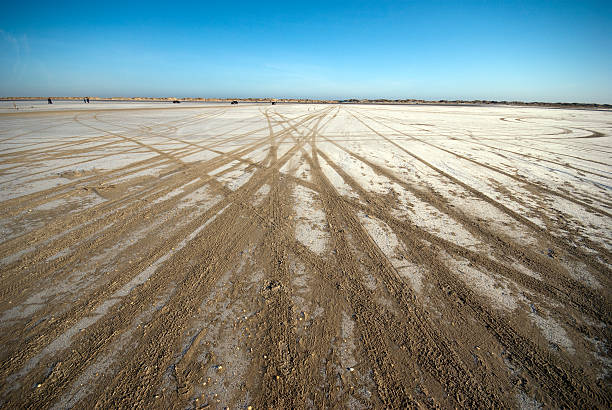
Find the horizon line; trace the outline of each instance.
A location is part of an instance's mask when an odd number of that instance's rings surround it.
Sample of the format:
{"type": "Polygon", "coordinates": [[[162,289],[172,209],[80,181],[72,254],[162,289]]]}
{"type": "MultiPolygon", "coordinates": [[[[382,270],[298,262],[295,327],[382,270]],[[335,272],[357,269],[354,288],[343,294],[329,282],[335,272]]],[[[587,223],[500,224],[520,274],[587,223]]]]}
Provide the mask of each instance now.
{"type": "Polygon", "coordinates": [[[287,101],[298,102],[303,101],[344,103],[349,102],[357,103],[360,102],[385,102],[408,103],[475,103],[498,104],[527,104],[573,105],[592,106],[601,106],[612,107],[612,103],[579,102],[573,101],[545,101],[533,100],[529,101],[513,100],[469,99],[431,99],[409,98],[322,98],[300,97],[186,97],[164,96],[151,97],[135,96],[130,97],[124,96],[103,97],[82,95],[84,96],[0,96],[0,101],[39,100],[45,100],[49,98],[59,100],[79,100],[86,97],[99,101],[110,100],[134,100],[157,101],[169,101],[173,100],[182,101],[229,101],[233,100],[242,101],[287,101]]]}

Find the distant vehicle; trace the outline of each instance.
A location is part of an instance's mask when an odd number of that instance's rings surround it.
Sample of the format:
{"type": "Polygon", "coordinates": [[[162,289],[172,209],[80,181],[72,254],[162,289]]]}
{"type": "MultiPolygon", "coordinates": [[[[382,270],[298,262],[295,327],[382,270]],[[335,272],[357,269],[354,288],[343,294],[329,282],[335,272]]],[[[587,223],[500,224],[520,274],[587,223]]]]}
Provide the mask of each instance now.
{"type": "Polygon", "coordinates": [[[273,101],[272,100],[271,105],[275,105],[276,103],[277,102],[273,101]]]}
{"type": "Polygon", "coordinates": [[[238,104],[238,101],[235,100],[230,103],[233,105],[238,104]]]}
{"type": "Polygon", "coordinates": [[[173,104],[177,104],[182,103],[178,100],[175,100],[174,99],[173,104]]]}

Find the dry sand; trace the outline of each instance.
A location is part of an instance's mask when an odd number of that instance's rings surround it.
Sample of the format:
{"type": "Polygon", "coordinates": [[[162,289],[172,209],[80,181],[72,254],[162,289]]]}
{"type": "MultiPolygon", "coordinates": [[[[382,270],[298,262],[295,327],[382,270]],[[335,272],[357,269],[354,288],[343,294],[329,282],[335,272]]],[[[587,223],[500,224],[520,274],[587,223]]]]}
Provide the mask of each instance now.
{"type": "Polygon", "coordinates": [[[611,407],[610,300],[612,229],[612,113],[605,111],[504,107],[281,105],[240,105],[121,103],[0,106],[0,364],[0,407],[125,407],[194,408],[381,407],[611,407]]]}

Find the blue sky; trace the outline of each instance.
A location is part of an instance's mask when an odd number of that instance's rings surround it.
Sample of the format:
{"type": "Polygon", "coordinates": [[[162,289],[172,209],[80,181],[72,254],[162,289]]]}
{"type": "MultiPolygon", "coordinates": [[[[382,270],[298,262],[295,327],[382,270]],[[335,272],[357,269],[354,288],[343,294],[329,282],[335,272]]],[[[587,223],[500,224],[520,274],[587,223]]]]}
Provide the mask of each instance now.
{"type": "Polygon", "coordinates": [[[39,2],[4,2],[0,16],[0,96],[88,95],[95,96],[148,96],[366,98],[477,99],[541,101],[570,101],[612,103],[612,2],[572,1],[346,1],[276,1],[184,1],[60,2],[47,1],[39,2]]]}

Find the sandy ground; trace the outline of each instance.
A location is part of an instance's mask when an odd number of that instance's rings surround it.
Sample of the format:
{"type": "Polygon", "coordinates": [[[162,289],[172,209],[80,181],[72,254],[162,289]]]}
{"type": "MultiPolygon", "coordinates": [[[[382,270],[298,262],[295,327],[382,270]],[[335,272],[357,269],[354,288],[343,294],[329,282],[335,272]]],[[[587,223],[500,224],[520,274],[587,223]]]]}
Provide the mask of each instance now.
{"type": "Polygon", "coordinates": [[[0,106],[0,338],[0,407],[130,407],[163,408],[414,407],[610,407],[612,356],[610,352],[612,241],[612,113],[604,111],[503,107],[332,105],[94,104],[0,106]]]}

